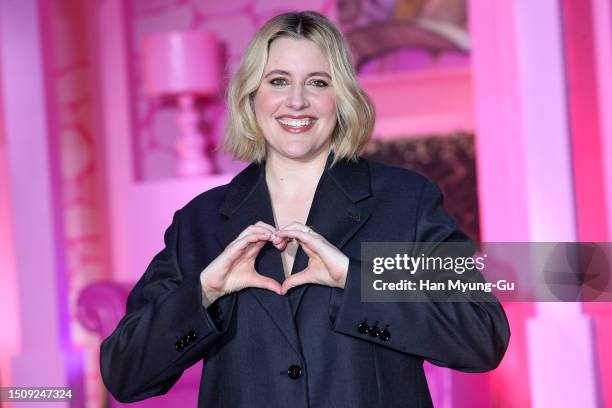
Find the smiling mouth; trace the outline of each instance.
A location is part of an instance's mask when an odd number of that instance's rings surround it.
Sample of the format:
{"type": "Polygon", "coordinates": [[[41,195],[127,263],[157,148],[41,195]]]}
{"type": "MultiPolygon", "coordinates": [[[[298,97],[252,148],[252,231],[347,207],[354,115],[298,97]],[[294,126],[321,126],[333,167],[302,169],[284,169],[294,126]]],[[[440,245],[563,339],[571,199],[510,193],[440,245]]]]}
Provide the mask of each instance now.
{"type": "Polygon", "coordinates": [[[292,129],[300,129],[308,127],[314,123],[316,119],[295,119],[281,118],[276,120],[282,125],[288,127],[292,129]]]}

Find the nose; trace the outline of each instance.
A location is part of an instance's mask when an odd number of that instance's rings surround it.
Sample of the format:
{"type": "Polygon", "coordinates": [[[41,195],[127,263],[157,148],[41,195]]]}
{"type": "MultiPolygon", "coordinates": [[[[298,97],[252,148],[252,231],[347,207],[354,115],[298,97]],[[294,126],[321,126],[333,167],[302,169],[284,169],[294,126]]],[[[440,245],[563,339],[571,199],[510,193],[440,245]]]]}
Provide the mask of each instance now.
{"type": "Polygon", "coordinates": [[[296,85],[290,88],[290,94],[288,95],[287,106],[293,109],[298,110],[302,109],[308,106],[308,102],[304,87],[299,85],[296,85]]]}

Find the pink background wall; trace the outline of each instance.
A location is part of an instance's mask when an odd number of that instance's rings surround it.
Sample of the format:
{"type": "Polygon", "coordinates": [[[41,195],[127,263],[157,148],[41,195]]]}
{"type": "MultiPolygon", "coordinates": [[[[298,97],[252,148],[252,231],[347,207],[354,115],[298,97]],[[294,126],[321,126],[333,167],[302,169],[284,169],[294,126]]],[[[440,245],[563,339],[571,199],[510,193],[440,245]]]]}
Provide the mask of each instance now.
{"type": "MultiPolygon", "coordinates": [[[[263,22],[280,12],[305,8],[303,1],[196,0],[25,0],[0,4],[0,318],[4,325],[0,338],[0,386],[30,385],[75,384],[83,388],[82,406],[101,407],[106,397],[98,374],[98,337],[77,322],[77,299],[84,287],[101,280],[135,282],[159,247],[173,210],[201,191],[223,183],[244,166],[217,152],[221,175],[180,179],[174,177],[177,108],[144,95],[140,45],[144,34],[172,30],[207,30],[219,36],[227,52],[226,80],[232,74],[248,41],[263,22]],[[25,376],[26,369],[39,370],[43,353],[50,362],[47,377],[25,376]],[[32,246],[31,223],[35,218],[39,237],[32,246]],[[44,348],[29,338],[43,337],[50,346],[44,348]],[[38,327],[33,320],[41,312],[46,324],[38,327]],[[29,205],[26,196],[37,198],[29,205]]],[[[612,2],[608,0],[541,0],[538,4],[516,0],[468,1],[470,53],[444,53],[436,55],[417,49],[402,50],[365,64],[360,80],[377,105],[377,139],[471,130],[476,135],[482,237],[491,241],[611,241],[612,227],[612,127],[608,113],[612,107],[612,2]]],[[[430,375],[434,397],[440,407],[612,406],[612,354],[606,346],[612,339],[612,311],[609,304],[564,305],[506,304],[513,335],[504,363],[491,374],[469,376],[432,370],[430,375]]],[[[220,140],[225,118],[224,104],[219,100],[206,104],[203,114],[213,140],[220,140]]],[[[314,0],[306,6],[340,22],[336,0],[314,0]]]]}

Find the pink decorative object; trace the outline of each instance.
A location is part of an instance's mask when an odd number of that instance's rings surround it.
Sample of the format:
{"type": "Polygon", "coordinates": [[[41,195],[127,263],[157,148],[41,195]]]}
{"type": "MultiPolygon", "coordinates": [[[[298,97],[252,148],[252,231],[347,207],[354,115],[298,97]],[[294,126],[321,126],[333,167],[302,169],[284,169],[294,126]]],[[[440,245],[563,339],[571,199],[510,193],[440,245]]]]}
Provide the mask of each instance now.
{"type": "MultiPolygon", "coordinates": [[[[121,283],[108,281],[100,281],[87,285],[79,294],[77,304],[77,319],[87,330],[97,335],[101,341],[110,335],[125,313],[125,304],[129,293],[136,282],[121,283]]],[[[187,369],[169,393],[134,403],[127,404],[119,403],[108,393],[109,402],[108,406],[112,408],[128,407],[133,408],[152,408],[191,407],[197,405],[198,392],[202,369],[202,363],[198,363],[187,369]]]]}
{"type": "Polygon", "coordinates": [[[201,31],[157,33],[145,37],[143,41],[143,63],[145,92],[152,97],[170,96],[177,99],[180,112],[178,120],[178,125],[181,132],[176,147],[178,157],[177,162],[177,175],[182,176],[193,176],[215,173],[214,165],[209,155],[211,144],[199,129],[199,117],[195,104],[197,97],[213,97],[219,95],[222,78],[222,59],[221,44],[213,34],[201,31]]]}

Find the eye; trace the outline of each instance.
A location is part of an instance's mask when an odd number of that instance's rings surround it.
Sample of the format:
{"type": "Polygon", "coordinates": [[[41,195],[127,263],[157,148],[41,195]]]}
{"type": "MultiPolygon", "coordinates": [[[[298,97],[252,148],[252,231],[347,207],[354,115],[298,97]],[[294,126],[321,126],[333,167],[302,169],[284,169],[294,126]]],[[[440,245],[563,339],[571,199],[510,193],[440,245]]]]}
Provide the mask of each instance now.
{"type": "Polygon", "coordinates": [[[269,81],[270,84],[275,87],[280,87],[288,84],[285,78],[279,77],[277,78],[275,78],[269,81]]]}
{"type": "Polygon", "coordinates": [[[310,83],[316,87],[320,87],[323,88],[328,86],[329,85],[326,81],[319,79],[315,79],[310,82],[310,83]]]}

